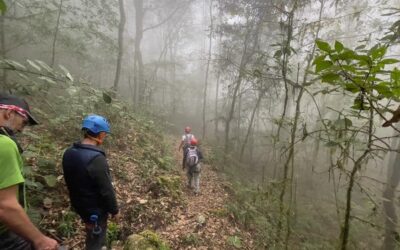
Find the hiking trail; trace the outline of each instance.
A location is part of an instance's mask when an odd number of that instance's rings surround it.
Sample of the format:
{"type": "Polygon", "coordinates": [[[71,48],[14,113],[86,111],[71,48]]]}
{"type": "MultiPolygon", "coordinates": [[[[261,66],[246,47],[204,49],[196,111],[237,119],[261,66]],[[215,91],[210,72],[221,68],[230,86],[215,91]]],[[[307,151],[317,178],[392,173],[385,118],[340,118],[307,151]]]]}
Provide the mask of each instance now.
{"type": "Polygon", "coordinates": [[[170,212],[176,215],[177,220],[164,228],[158,232],[164,239],[168,241],[172,249],[237,249],[231,241],[240,238],[241,249],[252,249],[252,242],[250,233],[243,231],[234,223],[225,207],[229,199],[229,195],[223,181],[212,168],[212,166],[202,163],[202,167],[200,181],[200,195],[195,195],[193,191],[186,186],[187,184],[186,170],[182,170],[181,164],[182,160],[182,152],[175,150],[176,166],[180,172],[182,189],[183,191],[182,197],[185,205],[176,207],[170,212]]]}

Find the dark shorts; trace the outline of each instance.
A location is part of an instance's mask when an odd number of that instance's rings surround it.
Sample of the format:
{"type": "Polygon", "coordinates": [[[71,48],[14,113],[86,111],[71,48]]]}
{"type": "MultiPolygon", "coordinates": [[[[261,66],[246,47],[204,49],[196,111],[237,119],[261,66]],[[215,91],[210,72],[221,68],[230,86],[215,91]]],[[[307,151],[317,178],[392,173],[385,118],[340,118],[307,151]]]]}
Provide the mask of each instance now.
{"type": "Polygon", "coordinates": [[[34,250],[32,243],[26,240],[13,232],[8,231],[0,235],[0,249],[3,250],[34,250]]]}

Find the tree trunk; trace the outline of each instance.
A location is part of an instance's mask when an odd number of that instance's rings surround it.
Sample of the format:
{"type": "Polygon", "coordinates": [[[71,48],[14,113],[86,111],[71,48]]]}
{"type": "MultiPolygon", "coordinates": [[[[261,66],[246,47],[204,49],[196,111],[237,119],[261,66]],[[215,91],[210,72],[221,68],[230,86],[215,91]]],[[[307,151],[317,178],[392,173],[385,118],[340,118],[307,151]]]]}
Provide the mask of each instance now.
{"type": "Polygon", "coordinates": [[[120,21],[119,23],[118,34],[118,54],[117,61],[116,70],[113,87],[114,91],[118,92],[119,78],[120,80],[121,64],[124,50],[123,46],[124,34],[124,29],[126,21],[126,19],[124,7],[124,0],[119,0],[120,21]]]}
{"type": "MultiPolygon", "coordinates": [[[[399,165],[400,159],[400,153],[391,153],[396,155],[391,157],[390,161],[388,162],[387,181],[386,187],[383,193],[383,204],[385,215],[385,236],[382,248],[384,250],[390,250],[395,249],[398,244],[400,238],[399,234],[397,230],[397,221],[398,221],[394,202],[395,196],[395,191],[400,181],[400,169],[399,165]]],[[[398,139],[395,139],[397,143],[393,143],[393,148],[399,150],[400,148],[400,143],[398,139]]]]}
{"type": "MultiPolygon", "coordinates": [[[[1,52],[1,58],[2,60],[6,59],[6,53],[5,34],[5,21],[4,14],[2,15],[0,15],[0,34],[1,52]]],[[[2,83],[0,87],[0,89],[4,90],[5,92],[7,89],[7,71],[8,70],[4,69],[2,71],[2,83]]]]}
{"type": "Polygon", "coordinates": [[[144,91],[143,87],[144,73],[142,56],[141,49],[141,43],[143,36],[143,21],[144,15],[143,0],[134,0],[135,12],[135,25],[136,23],[135,37],[134,50],[135,48],[134,59],[134,85],[135,95],[134,99],[136,108],[143,103],[144,97],[144,91]]]}
{"type": "Polygon", "coordinates": [[[56,52],[55,53],[56,48],[57,34],[58,36],[60,20],[62,10],[63,0],[60,0],[60,2],[59,7],[57,20],[54,34],[52,46],[52,52],[51,63],[51,67],[54,67],[55,60],[55,56],[56,52]]]}
{"type": "Polygon", "coordinates": [[[213,13],[212,15],[213,2],[214,1],[210,0],[209,12],[210,16],[210,22],[209,41],[208,56],[206,70],[205,75],[205,79],[203,97],[203,104],[202,119],[203,123],[202,132],[202,138],[205,139],[206,137],[206,111],[207,97],[208,81],[210,64],[212,53],[212,45],[213,25],[213,13]]]}
{"type": "Polygon", "coordinates": [[[252,130],[254,120],[256,112],[258,109],[262,99],[263,94],[264,96],[264,91],[262,90],[260,90],[259,95],[253,110],[251,116],[249,124],[245,138],[243,143],[241,147],[240,156],[240,161],[244,160],[243,159],[244,151],[250,135],[252,130]]]}

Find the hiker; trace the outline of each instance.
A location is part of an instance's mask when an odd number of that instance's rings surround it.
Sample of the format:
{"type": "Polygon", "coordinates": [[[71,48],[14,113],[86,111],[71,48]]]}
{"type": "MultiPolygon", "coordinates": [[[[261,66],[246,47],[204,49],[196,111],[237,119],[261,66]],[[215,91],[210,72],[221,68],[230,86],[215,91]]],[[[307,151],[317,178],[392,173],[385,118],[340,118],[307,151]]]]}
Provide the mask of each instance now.
{"type": "Polygon", "coordinates": [[[195,138],[193,134],[191,134],[191,127],[187,126],[186,126],[184,130],[185,134],[182,137],[181,143],[180,144],[178,150],[179,152],[183,147],[183,151],[182,167],[184,170],[185,166],[185,159],[186,155],[185,152],[190,145],[192,138],[195,138]]]}
{"type": "Polygon", "coordinates": [[[186,149],[185,154],[186,155],[185,159],[185,167],[187,168],[188,186],[189,187],[194,189],[195,194],[199,194],[200,190],[200,177],[201,167],[200,162],[203,158],[202,152],[200,150],[197,146],[198,142],[196,138],[192,138],[190,142],[190,146],[186,149]]]}
{"type": "Polygon", "coordinates": [[[109,213],[114,217],[119,213],[115,192],[113,187],[105,152],[98,147],[102,144],[107,134],[110,133],[110,127],[108,122],[104,117],[92,114],[84,118],[82,126],[83,138],[81,142],[76,142],[64,152],[62,163],[64,176],[69,192],[70,199],[73,210],[78,213],[85,224],[86,240],[86,250],[96,250],[101,249],[106,243],[107,221],[109,213]]]}
{"type": "Polygon", "coordinates": [[[22,132],[26,125],[36,125],[38,123],[31,114],[29,107],[26,101],[13,95],[0,94],[0,249],[5,250],[53,250],[58,248],[58,244],[55,240],[44,235],[30,220],[26,212],[25,181],[23,175],[23,163],[21,155],[23,151],[20,145],[14,137],[16,133],[22,132]]]}

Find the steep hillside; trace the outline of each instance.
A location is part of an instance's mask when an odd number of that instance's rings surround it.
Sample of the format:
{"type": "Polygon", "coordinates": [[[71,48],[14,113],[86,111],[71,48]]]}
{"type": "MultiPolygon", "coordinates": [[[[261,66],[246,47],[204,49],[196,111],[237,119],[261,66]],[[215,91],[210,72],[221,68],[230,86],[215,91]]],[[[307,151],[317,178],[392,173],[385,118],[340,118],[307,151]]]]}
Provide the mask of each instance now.
{"type": "Polygon", "coordinates": [[[62,173],[61,160],[64,150],[74,142],[80,139],[80,126],[82,118],[88,113],[96,113],[106,116],[111,122],[112,132],[104,146],[109,162],[121,209],[121,216],[118,221],[110,220],[108,232],[108,244],[113,245],[113,249],[121,249],[129,235],[136,234],[132,239],[143,248],[162,249],[222,249],[241,248],[250,249],[252,244],[250,234],[242,231],[239,226],[235,224],[225,206],[230,198],[222,181],[208,164],[203,167],[201,196],[194,196],[186,186],[186,177],[180,166],[181,153],[175,152],[177,138],[164,135],[162,126],[147,116],[133,110],[128,104],[111,97],[112,93],[96,89],[86,84],[78,84],[65,81],[57,88],[50,87],[44,91],[27,90],[24,96],[30,103],[34,112],[42,124],[25,130],[20,139],[25,148],[24,156],[26,163],[25,173],[28,192],[29,213],[33,221],[45,232],[58,240],[69,249],[83,249],[84,240],[83,225],[77,215],[70,210],[68,196],[62,173]]]}

